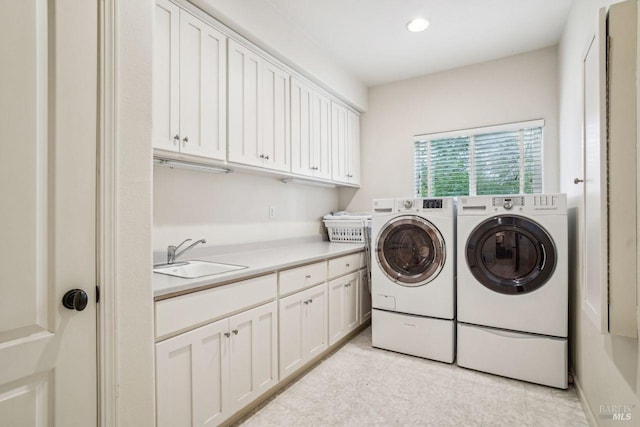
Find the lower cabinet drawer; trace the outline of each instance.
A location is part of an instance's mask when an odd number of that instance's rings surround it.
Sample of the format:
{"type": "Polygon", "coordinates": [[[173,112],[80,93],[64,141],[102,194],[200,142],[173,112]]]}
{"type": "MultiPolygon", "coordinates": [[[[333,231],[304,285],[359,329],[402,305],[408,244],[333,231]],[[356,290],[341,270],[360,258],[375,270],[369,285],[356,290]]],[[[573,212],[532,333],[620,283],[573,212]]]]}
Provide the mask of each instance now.
{"type": "Polygon", "coordinates": [[[277,298],[277,277],[274,273],[268,275],[242,281],[155,302],[155,316],[156,340],[160,340],[177,333],[185,331],[246,308],[252,307],[277,298]]]}
{"type": "Polygon", "coordinates": [[[306,288],[325,282],[327,277],[327,262],[325,261],[320,262],[282,271],[279,274],[279,296],[287,295],[306,288]]]}
{"type": "Polygon", "coordinates": [[[458,323],[457,330],[457,362],[459,366],[535,383],[565,389],[567,388],[567,339],[550,337],[502,330],[458,323]]]}
{"type": "Polygon", "coordinates": [[[352,254],[328,260],[328,271],[329,279],[331,279],[359,270],[363,265],[363,252],[352,254]]]}

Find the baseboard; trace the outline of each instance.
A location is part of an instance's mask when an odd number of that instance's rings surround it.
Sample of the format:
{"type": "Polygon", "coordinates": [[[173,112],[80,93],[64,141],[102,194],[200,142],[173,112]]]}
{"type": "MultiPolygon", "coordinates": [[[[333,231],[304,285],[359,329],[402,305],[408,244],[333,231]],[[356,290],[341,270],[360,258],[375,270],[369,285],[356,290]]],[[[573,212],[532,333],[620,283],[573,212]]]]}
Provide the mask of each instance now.
{"type": "Polygon", "coordinates": [[[574,373],[572,373],[573,381],[577,395],[581,404],[583,411],[585,414],[590,427],[598,427],[597,419],[590,406],[589,405],[585,395],[581,387],[578,379],[574,373]]]}

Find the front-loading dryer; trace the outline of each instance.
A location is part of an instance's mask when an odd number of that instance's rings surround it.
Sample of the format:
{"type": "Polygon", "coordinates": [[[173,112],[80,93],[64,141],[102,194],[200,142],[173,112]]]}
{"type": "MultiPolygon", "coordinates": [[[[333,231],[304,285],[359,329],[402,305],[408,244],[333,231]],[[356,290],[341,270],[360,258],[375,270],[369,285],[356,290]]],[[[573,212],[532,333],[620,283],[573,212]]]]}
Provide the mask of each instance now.
{"type": "Polygon", "coordinates": [[[458,253],[457,272],[457,337],[458,365],[510,377],[562,388],[567,388],[568,257],[566,196],[562,194],[537,194],[529,195],[460,197],[458,201],[457,222],[458,253]]]}
{"type": "Polygon", "coordinates": [[[372,257],[372,338],[374,346],[413,355],[452,363],[454,358],[455,278],[455,204],[453,198],[407,198],[403,199],[378,199],[373,202],[371,253],[372,257]]]}

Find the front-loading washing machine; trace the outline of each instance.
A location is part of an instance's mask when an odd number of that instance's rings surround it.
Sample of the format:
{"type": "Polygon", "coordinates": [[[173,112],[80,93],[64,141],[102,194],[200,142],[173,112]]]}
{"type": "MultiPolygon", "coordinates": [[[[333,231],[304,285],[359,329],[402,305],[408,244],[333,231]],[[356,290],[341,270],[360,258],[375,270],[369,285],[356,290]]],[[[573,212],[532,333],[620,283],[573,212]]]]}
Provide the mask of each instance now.
{"type": "Polygon", "coordinates": [[[455,333],[454,319],[455,315],[455,204],[453,198],[407,198],[403,199],[378,199],[373,201],[371,253],[372,257],[371,281],[372,291],[372,346],[417,356],[452,363],[454,359],[455,333]]]}
{"type": "Polygon", "coordinates": [[[457,209],[458,268],[457,273],[457,365],[504,376],[561,388],[567,388],[568,270],[568,257],[566,196],[562,194],[538,194],[532,195],[459,197],[457,209]]]}

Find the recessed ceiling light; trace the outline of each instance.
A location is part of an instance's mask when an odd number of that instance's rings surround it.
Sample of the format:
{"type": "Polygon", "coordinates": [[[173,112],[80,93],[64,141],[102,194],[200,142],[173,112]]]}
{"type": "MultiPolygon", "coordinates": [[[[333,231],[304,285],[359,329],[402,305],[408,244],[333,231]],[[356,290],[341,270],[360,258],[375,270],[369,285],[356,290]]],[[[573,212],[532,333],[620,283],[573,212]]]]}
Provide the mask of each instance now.
{"type": "Polygon", "coordinates": [[[407,23],[407,29],[412,32],[419,32],[424,30],[429,26],[429,22],[427,19],[423,18],[416,18],[407,23]]]}

